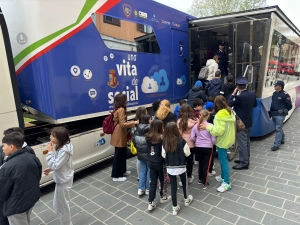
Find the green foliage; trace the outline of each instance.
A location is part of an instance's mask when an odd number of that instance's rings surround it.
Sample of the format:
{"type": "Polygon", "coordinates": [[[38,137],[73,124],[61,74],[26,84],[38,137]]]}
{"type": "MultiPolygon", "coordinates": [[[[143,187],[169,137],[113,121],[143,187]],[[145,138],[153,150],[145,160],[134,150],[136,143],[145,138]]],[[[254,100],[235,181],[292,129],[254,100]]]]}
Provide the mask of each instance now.
{"type": "Polygon", "coordinates": [[[265,0],[193,0],[191,7],[187,10],[187,13],[197,17],[205,17],[236,12],[242,11],[259,8],[266,7],[267,5],[267,1],[265,0]]]}

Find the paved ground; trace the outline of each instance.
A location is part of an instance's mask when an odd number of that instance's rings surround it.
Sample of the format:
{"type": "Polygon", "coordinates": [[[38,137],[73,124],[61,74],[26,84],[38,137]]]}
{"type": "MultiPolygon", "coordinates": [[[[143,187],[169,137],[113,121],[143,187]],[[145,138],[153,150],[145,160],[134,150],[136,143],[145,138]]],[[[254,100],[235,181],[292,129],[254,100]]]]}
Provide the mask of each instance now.
{"type": "MultiPolygon", "coordinates": [[[[280,151],[274,152],[269,151],[274,139],[274,134],[251,141],[251,162],[249,170],[239,171],[231,170],[232,191],[221,194],[216,191],[217,182],[212,179],[210,181],[211,186],[204,192],[196,182],[190,186],[190,192],[194,197],[194,201],[188,208],[183,205],[182,189],[178,189],[178,201],[182,208],[178,216],[171,216],[171,203],[159,204],[157,209],[150,213],[147,210],[147,196],[137,197],[137,188],[135,164],[135,158],[128,159],[128,168],[133,172],[126,182],[112,182],[110,177],[111,169],[111,161],[97,165],[79,173],[75,177],[74,185],[71,192],[71,204],[72,220],[74,225],[105,224],[117,225],[130,224],[162,224],[183,225],[198,224],[221,225],[230,224],[245,225],[260,224],[281,225],[300,224],[300,116],[299,108],[284,126],[286,137],[286,144],[281,147],[280,151]]],[[[42,197],[35,207],[32,216],[32,225],[39,224],[58,224],[52,208],[53,191],[54,185],[42,189],[42,197]]],[[[216,172],[220,171],[218,160],[216,160],[216,172]]],[[[197,171],[194,167],[194,176],[197,171]]]]}

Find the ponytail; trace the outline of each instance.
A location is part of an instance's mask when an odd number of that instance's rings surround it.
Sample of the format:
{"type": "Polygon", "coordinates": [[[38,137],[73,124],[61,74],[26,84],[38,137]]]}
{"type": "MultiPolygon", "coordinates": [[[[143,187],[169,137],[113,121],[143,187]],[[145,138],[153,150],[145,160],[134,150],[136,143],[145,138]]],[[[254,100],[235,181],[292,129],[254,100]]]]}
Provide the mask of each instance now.
{"type": "Polygon", "coordinates": [[[200,124],[201,124],[206,120],[207,120],[210,114],[209,111],[205,110],[201,110],[200,113],[198,125],[198,127],[197,127],[200,132],[200,124]]]}

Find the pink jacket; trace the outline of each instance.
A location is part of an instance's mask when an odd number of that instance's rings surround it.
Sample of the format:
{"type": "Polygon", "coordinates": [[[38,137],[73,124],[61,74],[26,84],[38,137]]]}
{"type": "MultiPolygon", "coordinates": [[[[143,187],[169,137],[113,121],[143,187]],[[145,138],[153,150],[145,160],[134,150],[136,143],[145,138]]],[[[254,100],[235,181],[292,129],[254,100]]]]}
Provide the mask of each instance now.
{"type": "MultiPolygon", "coordinates": [[[[179,131],[182,137],[187,143],[190,148],[194,148],[195,147],[195,143],[190,140],[190,136],[192,131],[192,127],[193,128],[195,124],[198,124],[198,120],[196,117],[196,120],[189,119],[188,122],[188,127],[186,131],[184,132],[182,132],[179,128],[179,131]]],[[[178,118],[177,123],[178,129],[179,127],[179,121],[180,123],[181,119],[179,119],[178,118]]]]}
{"type": "MultiPolygon", "coordinates": [[[[205,130],[201,130],[199,131],[197,127],[198,125],[197,123],[192,129],[191,135],[190,136],[190,140],[194,143],[196,147],[199,147],[212,148],[214,144],[215,146],[216,141],[216,137],[212,136],[205,128],[205,130]]],[[[206,121],[202,123],[205,124],[211,124],[206,121]]]]}

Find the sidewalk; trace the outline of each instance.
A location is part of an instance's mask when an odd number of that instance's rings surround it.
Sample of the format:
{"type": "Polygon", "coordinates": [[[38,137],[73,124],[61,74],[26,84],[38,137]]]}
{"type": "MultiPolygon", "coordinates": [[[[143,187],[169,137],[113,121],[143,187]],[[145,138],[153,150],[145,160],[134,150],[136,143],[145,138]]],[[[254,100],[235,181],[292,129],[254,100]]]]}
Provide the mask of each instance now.
{"type": "MultiPolygon", "coordinates": [[[[275,225],[287,225],[300,224],[300,108],[298,108],[291,118],[285,123],[284,128],[286,136],[285,144],[281,146],[279,151],[271,153],[270,149],[273,145],[274,133],[262,138],[258,138],[251,141],[251,162],[249,170],[236,171],[231,169],[232,190],[222,194],[217,192],[216,188],[219,184],[212,178],[210,178],[210,187],[203,191],[196,178],[197,170],[194,165],[195,182],[190,186],[189,191],[194,197],[193,203],[188,207],[183,206],[183,197],[181,187],[178,191],[178,199],[181,209],[178,216],[172,216],[171,203],[159,204],[159,194],[157,194],[156,202],[158,207],[152,212],[147,212],[147,196],[137,197],[137,181],[135,165],[136,157],[127,160],[127,167],[132,173],[125,182],[113,182],[110,176],[112,160],[94,166],[75,175],[74,185],[70,193],[71,197],[71,203],[72,221],[74,225],[98,225],[102,224],[117,225],[130,224],[153,225],[165,224],[180,225],[200,224],[219,225],[233,224],[242,225],[262,224],[275,225]]],[[[40,201],[35,205],[32,215],[32,225],[41,224],[58,224],[52,205],[54,184],[42,189],[42,195],[40,201]]],[[[219,175],[220,168],[218,159],[216,159],[216,171],[219,175]]],[[[235,165],[231,161],[230,166],[235,165]]]]}

